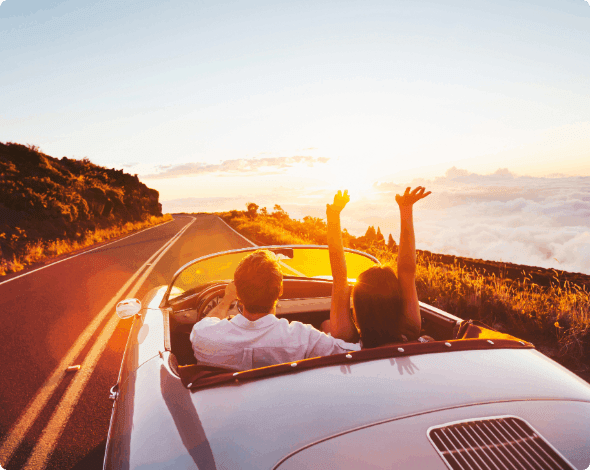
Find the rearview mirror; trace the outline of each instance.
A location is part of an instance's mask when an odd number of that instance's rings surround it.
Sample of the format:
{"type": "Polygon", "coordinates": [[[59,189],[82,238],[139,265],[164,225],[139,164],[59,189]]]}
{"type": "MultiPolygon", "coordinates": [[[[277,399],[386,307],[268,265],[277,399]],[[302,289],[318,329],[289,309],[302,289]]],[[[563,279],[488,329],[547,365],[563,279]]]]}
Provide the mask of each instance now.
{"type": "Polygon", "coordinates": [[[130,318],[139,313],[142,307],[141,303],[138,299],[134,298],[130,298],[119,302],[116,306],[116,312],[118,316],[122,319],[126,319],[130,318]]]}
{"type": "Polygon", "coordinates": [[[293,259],[294,255],[294,252],[293,248],[274,248],[269,251],[272,251],[276,255],[279,260],[282,259],[293,259]]]}

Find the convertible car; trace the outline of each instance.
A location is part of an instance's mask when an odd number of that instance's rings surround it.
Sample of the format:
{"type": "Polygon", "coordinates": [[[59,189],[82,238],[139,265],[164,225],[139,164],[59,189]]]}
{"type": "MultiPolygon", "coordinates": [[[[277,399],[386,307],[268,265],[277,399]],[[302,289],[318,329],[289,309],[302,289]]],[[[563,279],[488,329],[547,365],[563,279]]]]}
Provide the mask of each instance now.
{"type": "MultiPolygon", "coordinates": [[[[590,385],[536,350],[532,344],[473,322],[421,303],[422,333],[436,339],[430,343],[412,342],[242,371],[202,366],[194,358],[189,338],[192,327],[218,303],[240,260],[258,247],[213,254],[192,261],[177,271],[169,285],[154,289],[140,302],[134,299],[121,302],[117,309],[122,318],[134,317],[117,384],[110,391],[114,401],[103,469],[381,469],[386,468],[453,469],[587,469],[590,465],[590,385]]],[[[332,284],[327,246],[271,246],[284,270],[284,290],[277,307],[277,316],[318,326],[329,317],[332,284]]],[[[350,281],[379,260],[362,252],[345,250],[350,281]]],[[[240,313],[240,305],[233,305],[234,314],[240,313]]]]}

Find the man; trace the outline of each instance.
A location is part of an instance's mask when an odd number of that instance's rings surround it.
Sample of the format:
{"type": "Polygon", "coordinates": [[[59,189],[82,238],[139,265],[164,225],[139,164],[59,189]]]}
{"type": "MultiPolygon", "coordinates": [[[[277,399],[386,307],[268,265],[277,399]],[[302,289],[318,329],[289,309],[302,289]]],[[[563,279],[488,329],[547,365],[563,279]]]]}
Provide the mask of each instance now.
{"type": "Polygon", "coordinates": [[[228,284],[222,301],[205,317],[193,327],[190,337],[195,355],[199,363],[238,370],[244,370],[313,357],[330,355],[360,349],[359,345],[345,342],[319,331],[310,325],[294,321],[290,322],[276,317],[276,303],[282,293],[283,285],[283,278],[279,263],[274,254],[267,250],[258,250],[242,259],[234,274],[234,282],[228,284]],[[243,314],[238,314],[233,319],[228,320],[230,306],[236,299],[240,300],[244,308],[243,314]]]}

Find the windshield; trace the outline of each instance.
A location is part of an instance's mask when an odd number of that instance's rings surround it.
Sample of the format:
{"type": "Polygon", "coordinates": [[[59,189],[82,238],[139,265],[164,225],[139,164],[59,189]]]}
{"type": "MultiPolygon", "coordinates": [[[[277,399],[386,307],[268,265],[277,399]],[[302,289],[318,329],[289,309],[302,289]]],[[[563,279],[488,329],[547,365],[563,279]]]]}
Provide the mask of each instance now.
{"type": "MultiPolygon", "coordinates": [[[[166,302],[187,292],[198,292],[201,288],[214,282],[233,279],[234,272],[241,260],[249,254],[259,249],[268,249],[277,255],[284,276],[289,277],[314,278],[332,279],[328,248],[324,246],[283,246],[259,247],[230,251],[201,258],[186,265],[177,272],[163,300],[166,302]]],[[[378,260],[370,255],[353,250],[345,249],[345,256],[349,281],[354,282],[359,274],[372,266],[378,264],[378,260]]]]}

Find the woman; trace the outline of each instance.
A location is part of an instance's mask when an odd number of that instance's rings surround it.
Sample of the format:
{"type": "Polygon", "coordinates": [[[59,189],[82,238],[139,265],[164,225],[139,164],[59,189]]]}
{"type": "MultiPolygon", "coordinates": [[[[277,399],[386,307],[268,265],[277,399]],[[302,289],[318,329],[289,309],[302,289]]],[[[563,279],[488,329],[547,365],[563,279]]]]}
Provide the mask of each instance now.
{"type": "Polygon", "coordinates": [[[359,333],[363,348],[376,347],[408,340],[415,340],[420,336],[421,320],[415,282],[416,265],[413,220],[413,204],[432,193],[419,186],[413,190],[408,187],[403,195],[395,195],[400,210],[401,230],[397,266],[397,277],[391,266],[374,266],[360,274],[352,291],[354,322],[350,315],[350,288],[348,284],[340,224],[340,213],[350,199],[346,190],[335,195],[333,204],[327,204],[328,242],[333,279],[332,299],[329,324],[324,326],[333,336],[350,342],[358,340],[359,333]]]}

